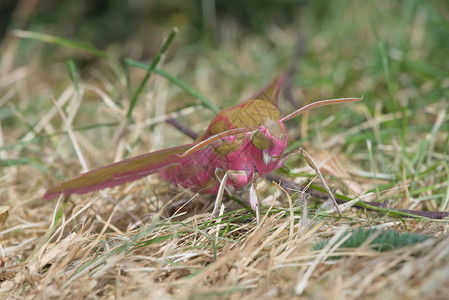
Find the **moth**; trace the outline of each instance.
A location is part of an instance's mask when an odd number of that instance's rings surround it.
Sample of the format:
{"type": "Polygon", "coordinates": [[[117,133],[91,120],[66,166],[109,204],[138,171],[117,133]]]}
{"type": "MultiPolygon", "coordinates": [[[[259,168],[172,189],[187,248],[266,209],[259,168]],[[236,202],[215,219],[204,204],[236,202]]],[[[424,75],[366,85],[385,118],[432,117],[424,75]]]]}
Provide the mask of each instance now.
{"type": "MultiPolygon", "coordinates": [[[[205,131],[195,142],[188,144],[165,149],[141,155],[108,165],[82,174],[70,180],[61,183],[48,189],[42,198],[52,199],[61,195],[81,194],[119,185],[142,178],[151,174],[158,172],[160,176],[178,186],[190,189],[196,192],[212,194],[217,194],[213,216],[220,205],[224,190],[232,191],[250,185],[250,203],[256,214],[257,221],[259,221],[259,209],[255,184],[259,178],[284,165],[285,161],[292,153],[284,153],[287,145],[288,139],[284,122],[317,107],[334,104],[358,101],[363,98],[345,98],[326,100],[311,103],[282,118],[278,109],[278,99],[284,77],[280,76],[272,81],[249,99],[238,105],[222,110],[213,118],[205,131]]],[[[316,172],[335,205],[339,214],[341,215],[335,200],[317,166],[304,149],[295,151],[303,154],[307,162],[316,172]]]]}

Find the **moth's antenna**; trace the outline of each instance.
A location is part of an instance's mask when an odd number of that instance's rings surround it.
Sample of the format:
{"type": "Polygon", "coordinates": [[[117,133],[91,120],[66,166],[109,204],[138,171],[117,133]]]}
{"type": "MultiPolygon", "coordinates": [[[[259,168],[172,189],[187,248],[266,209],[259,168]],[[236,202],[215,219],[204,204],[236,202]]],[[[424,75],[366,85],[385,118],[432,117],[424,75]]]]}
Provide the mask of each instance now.
{"type": "Polygon", "coordinates": [[[336,104],[340,103],[351,102],[359,101],[363,99],[363,96],[359,98],[342,98],[326,100],[319,101],[311,103],[307,105],[280,119],[280,122],[293,118],[301,114],[317,107],[328,105],[336,104]]]}

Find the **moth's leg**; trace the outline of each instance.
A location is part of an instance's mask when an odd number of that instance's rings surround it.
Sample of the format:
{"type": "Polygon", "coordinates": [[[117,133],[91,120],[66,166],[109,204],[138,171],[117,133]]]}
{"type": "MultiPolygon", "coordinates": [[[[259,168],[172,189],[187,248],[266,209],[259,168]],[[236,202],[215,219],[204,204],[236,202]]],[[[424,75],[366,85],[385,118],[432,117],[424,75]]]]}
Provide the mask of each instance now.
{"type": "Polygon", "coordinates": [[[221,206],[223,194],[225,189],[226,182],[228,177],[228,173],[226,171],[225,174],[221,177],[223,178],[219,178],[219,174],[222,170],[217,168],[215,171],[215,174],[217,178],[220,182],[220,184],[219,188],[212,213],[210,219],[213,219],[215,216],[217,212],[219,207],[221,206]]]}
{"type": "Polygon", "coordinates": [[[333,194],[328,186],[317,165],[312,158],[307,152],[304,148],[299,147],[299,148],[290,152],[286,153],[282,156],[283,161],[284,160],[293,155],[301,153],[305,159],[308,165],[315,171],[319,178],[323,186],[327,192],[331,199],[340,217],[341,216],[342,216],[341,212],[333,194]]]}
{"type": "Polygon", "coordinates": [[[253,181],[251,182],[250,189],[250,204],[256,214],[256,218],[257,224],[259,224],[260,216],[259,204],[257,192],[256,188],[259,177],[259,173],[257,172],[256,171],[253,175],[253,181]]]}
{"type": "Polygon", "coordinates": [[[232,179],[233,182],[244,182],[244,183],[248,182],[248,177],[245,171],[239,170],[228,170],[223,174],[223,170],[219,168],[218,167],[215,171],[215,175],[220,182],[220,184],[215,203],[213,211],[211,215],[212,220],[215,216],[221,205],[223,196],[225,189],[229,191],[230,187],[226,187],[226,185],[228,178],[232,179]]]}

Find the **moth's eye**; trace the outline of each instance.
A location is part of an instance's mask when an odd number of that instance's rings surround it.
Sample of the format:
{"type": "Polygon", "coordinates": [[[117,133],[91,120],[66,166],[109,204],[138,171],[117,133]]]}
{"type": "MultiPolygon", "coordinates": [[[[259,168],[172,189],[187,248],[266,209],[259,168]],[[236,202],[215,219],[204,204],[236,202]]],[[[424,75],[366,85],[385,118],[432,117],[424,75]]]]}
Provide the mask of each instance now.
{"type": "Polygon", "coordinates": [[[261,150],[265,150],[269,148],[270,146],[270,140],[268,136],[264,133],[260,131],[256,131],[251,137],[251,141],[254,146],[258,149],[261,150]]]}

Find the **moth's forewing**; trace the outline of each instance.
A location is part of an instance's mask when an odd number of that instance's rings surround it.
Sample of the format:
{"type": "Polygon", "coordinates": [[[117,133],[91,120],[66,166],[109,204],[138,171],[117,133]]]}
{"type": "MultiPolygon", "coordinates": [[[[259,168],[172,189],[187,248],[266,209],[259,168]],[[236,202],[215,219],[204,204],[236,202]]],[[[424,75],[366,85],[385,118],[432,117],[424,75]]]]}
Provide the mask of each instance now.
{"type": "Polygon", "coordinates": [[[122,184],[139,179],[156,172],[162,168],[181,161],[180,155],[193,146],[195,144],[188,144],[141,155],[108,165],[88,172],[80,175],[70,180],[61,183],[48,189],[43,198],[48,200],[57,197],[62,194],[66,195],[73,194],[81,194],[106,188],[122,184]]]}
{"type": "Polygon", "coordinates": [[[197,142],[202,141],[210,137],[230,130],[242,128],[257,128],[260,126],[268,126],[274,122],[278,122],[280,117],[279,112],[272,102],[261,99],[251,99],[253,100],[248,100],[236,106],[223,110],[214,117],[206,130],[197,140],[197,142]]]}
{"type": "Polygon", "coordinates": [[[283,80],[283,76],[279,76],[275,78],[268,84],[256,93],[249,98],[248,100],[257,99],[265,100],[271,103],[277,108],[278,106],[278,100],[280,91],[282,87],[283,80]]]}
{"type": "Polygon", "coordinates": [[[206,131],[195,141],[200,142],[214,135],[219,134],[228,130],[233,129],[266,125],[267,120],[278,122],[279,118],[279,113],[277,109],[278,99],[279,93],[282,86],[283,78],[284,77],[280,76],[273,80],[266,86],[242,103],[221,111],[211,120],[206,131]]]}

